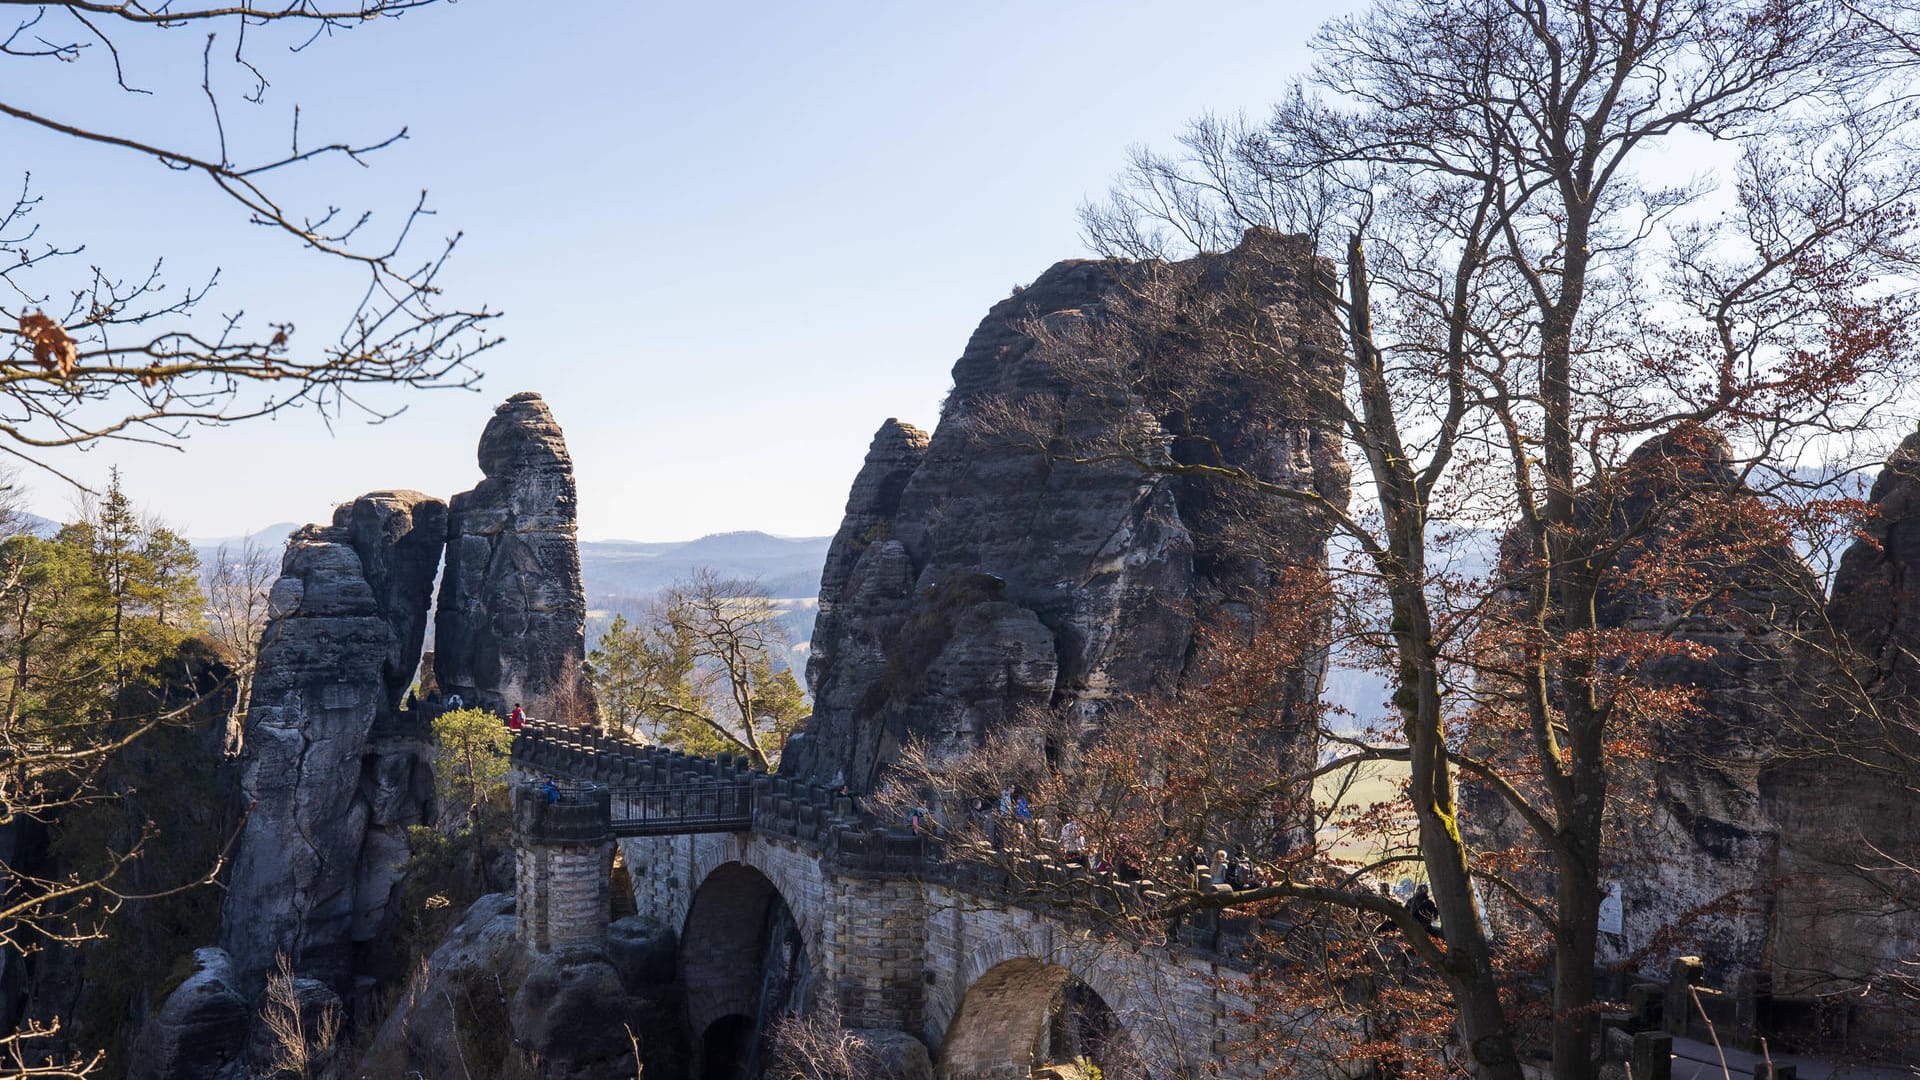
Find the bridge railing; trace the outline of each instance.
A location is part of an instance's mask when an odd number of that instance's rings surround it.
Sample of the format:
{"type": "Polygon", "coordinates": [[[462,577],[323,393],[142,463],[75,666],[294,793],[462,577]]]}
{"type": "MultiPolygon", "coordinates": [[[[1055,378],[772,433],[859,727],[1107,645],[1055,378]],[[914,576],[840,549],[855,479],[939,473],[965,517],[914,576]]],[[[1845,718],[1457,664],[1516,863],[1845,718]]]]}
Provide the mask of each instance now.
{"type": "MultiPolygon", "coordinates": [[[[710,758],[632,741],[616,734],[530,722],[513,739],[512,761],[525,770],[609,787],[617,836],[652,836],[748,829],[809,847],[835,872],[914,878],[1035,906],[1066,904],[1085,913],[1151,911],[1165,903],[1166,896],[1139,882],[1119,882],[1066,858],[1045,838],[1031,837],[985,852],[965,850],[967,844],[988,842],[982,837],[922,834],[858,811],[852,801],[819,784],[774,776],[748,767],[743,757],[725,754],[710,758]]],[[[1261,930],[1275,928],[1269,921],[1230,911],[1201,913],[1168,926],[1168,937],[1190,948],[1228,958],[1245,956],[1261,930]]]]}
{"type": "Polygon", "coordinates": [[[614,832],[616,836],[657,836],[698,832],[743,831],[751,827],[752,819],[751,789],[741,783],[707,783],[692,784],[615,786],[609,789],[614,832]]]}

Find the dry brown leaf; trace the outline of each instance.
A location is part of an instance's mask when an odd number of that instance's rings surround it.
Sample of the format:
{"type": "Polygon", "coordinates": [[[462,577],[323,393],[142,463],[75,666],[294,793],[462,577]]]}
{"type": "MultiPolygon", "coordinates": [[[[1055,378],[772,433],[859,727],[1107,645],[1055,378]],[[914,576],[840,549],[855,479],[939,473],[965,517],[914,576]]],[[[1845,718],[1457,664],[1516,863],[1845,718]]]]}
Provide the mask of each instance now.
{"type": "Polygon", "coordinates": [[[31,343],[34,359],[46,370],[58,372],[62,378],[70,377],[78,359],[77,344],[64,328],[42,312],[35,311],[23,314],[20,319],[19,333],[31,343]]]}

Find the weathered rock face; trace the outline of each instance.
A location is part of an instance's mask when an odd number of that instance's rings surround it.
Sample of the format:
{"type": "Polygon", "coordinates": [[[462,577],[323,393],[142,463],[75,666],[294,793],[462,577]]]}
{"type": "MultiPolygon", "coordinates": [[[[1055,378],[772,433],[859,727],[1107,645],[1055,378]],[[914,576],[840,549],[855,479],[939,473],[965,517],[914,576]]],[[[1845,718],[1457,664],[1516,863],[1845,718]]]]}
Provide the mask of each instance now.
{"type": "MultiPolygon", "coordinates": [[[[1666,634],[1685,647],[1643,662],[1637,676],[1647,687],[1689,690],[1695,707],[1651,722],[1649,758],[1616,764],[1610,793],[1617,815],[1605,877],[1620,886],[1621,932],[1602,931],[1601,961],[1657,975],[1676,952],[1703,958],[1709,985],[1730,990],[1745,975],[1767,976],[1773,993],[1795,997],[1840,993],[1850,1001],[1852,1032],[1870,1039],[1911,1030],[1911,1016],[1863,991],[1920,950],[1920,881],[1893,865],[1919,857],[1920,712],[1914,711],[1920,624],[1905,568],[1920,556],[1920,435],[1906,440],[1872,490],[1881,515],[1842,559],[1830,599],[1787,541],[1770,530],[1757,497],[1740,486],[1724,443],[1708,432],[1680,430],[1643,444],[1602,494],[1584,494],[1588,507],[1615,523],[1624,542],[1597,605],[1602,625],[1666,634]]],[[[1462,794],[1476,842],[1489,849],[1539,844],[1496,795],[1463,781],[1462,794]]],[[[1480,733],[1475,752],[1505,760],[1530,752],[1525,734],[1480,733]]],[[[1544,896],[1552,893],[1545,870],[1526,879],[1544,896]]]]}
{"type": "MultiPolygon", "coordinates": [[[[808,674],[816,710],[804,733],[789,744],[782,772],[864,788],[911,734],[946,752],[965,748],[1028,705],[1072,707],[1096,718],[1105,704],[1175,683],[1185,667],[1197,622],[1253,601],[1280,569],[1324,561],[1327,525],[1297,507],[1276,506],[1251,515],[1206,481],[1144,472],[1127,463],[1079,464],[982,423],[1003,403],[1018,400],[1040,417],[1087,392],[1070,368],[1070,349],[1041,345],[1034,320],[1067,330],[1048,341],[1071,339],[1073,326],[1100,324],[1120,298],[1165,268],[1112,261],[1060,262],[987,314],[954,368],[954,386],[932,439],[891,420],[877,434],[827,558],[808,674]],[[1249,544],[1253,533],[1281,545],[1249,544]]],[[[1339,437],[1315,402],[1340,386],[1334,354],[1302,347],[1331,330],[1310,295],[1315,267],[1305,239],[1255,232],[1235,251],[1173,267],[1192,278],[1192,288],[1260,312],[1268,327],[1283,327],[1267,354],[1281,359],[1258,377],[1212,385],[1203,400],[1181,413],[1161,406],[1143,421],[1176,458],[1219,451],[1267,480],[1310,488],[1344,502],[1348,477],[1339,437]]],[[[1061,420],[1051,429],[1054,440],[1095,442],[1111,433],[1070,428],[1061,420]]],[[[1093,423],[1142,424],[1139,413],[1093,423]]],[[[1317,689],[1319,672],[1308,672],[1301,690],[1317,689]]]]}
{"type": "Polygon", "coordinates": [[[436,615],[435,676],[443,693],[459,693],[466,702],[505,712],[519,702],[533,715],[554,717],[590,705],[583,674],[586,606],[577,549],[577,497],[571,462],[559,427],[538,393],[519,393],[497,408],[481,437],[478,455],[484,478],[473,490],[454,496],[448,521],[446,560],[436,615]]]}
{"type": "MultiPolygon", "coordinates": [[[[659,943],[638,945],[644,959],[630,950],[610,958],[606,950],[571,948],[536,954],[521,945],[513,896],[494,893],[477,900],[434,951],[423,974],[385,1021],[361,1062],[359,1073],[374,1076],[422,1075],[430,1080],[460,1080],[479,1073],[481,1061],[501,1074],[550,1076],[560,1080],[621,1080],[643,1070],[646,1075],[687,1076],[683,1012],[672,986],[672,942],[666,941],[665,968],[658,967],[659,943]],[[639,1041],[641,1062],[634,1061],[634,1042],[639,1041]]],[[[634,944],[632,927],[618,937],[634,944]]]]}
{"type": "Polygon", "coordinates": [[[1913,649],[1920,640],[1920,434],[1909,435],[1889,458],[1869,494],[1877,515],[1866,524],[1870,539],[1855,542],[1844,554],[1834,581],[1830,606],[1832,621],[1848,640],[1860,683],[1877,701],[1910,703],[1920,691],[1920,656],[1913,649]]]}
{"type": "MultiPolygon", "coordinates": [[[[1920,950],[1920,880],[1904,867],[1920,864],[1920,661],[1920,458],[1920,435],[1910,435],[1890,457],[1869,496],[1878,514],[1843,556],[1826,613],[1840,639],[1819,660],[1801,704],[1810,723],[1762,778],[1762,801],[1779,824],[1780,843],[1775,870],[1778,887],[1771,960],[1774,989],[1781,994],[1856,993],[1867,976],[1902,970],[1920,950]]],[[[1910,1034],[1912,1017],[1855,1014],[1856,1026],[1910,1034]]]]}
{"type": "MultiPolygon", "coordinates": [[[[1724,442],[1710,431],[1676,430],[1639,446],[1615,474],[1581,492],[1580,509],[1620,545],[1600,584],[1595,613],[1601,628],[1632,630],[1645,647],[1664,635],[1674,644],[1638,662],[1635,678],[1644,686],[1691,696],[1690,705],[1656,704],[1640,712],[1626,699],[1611,729],[1626,747],[1646,738],[1650,756],[1624,755],[1610,765],[1610,804],[1615,815],[1602,881],[1619,887],[1621,920],[1617,930],[1604,925],[1597,950],[1603,965],[1631,960],[1646,970],[1663,971],[1668,953],[1696,953],[1707,960],[1710,985],[1727,986],[1733,976],[1766,963],[1777,824],[1761,801],[1761,776],[1794,720],[1799,671],[1795,648],[1819,608],[1819,587],[1789,544],[1756,526],[1757,497],[1740,485],[1724,442]]],[[[1487,850],[1514,848],[1539,854],[1534,870],[1520,875],[1539,896],[1552,897],[1555,883],[1543,843],[1497,793],[1463,780],[1461,792],[1473,841],[1487,850]]],[[[1473,754],[1516,764],[1515,775],[1531,775],[1532,737],[1526,730],[1489,727],[1474,731],[1473,754]]],[[[1507,558],[1515,558],[1521,546],[1509,542],[1507,558]]]]}
{"type": "Polygon", "coordinates": [[[203,948],[194,951],[195,972],[170,994],[157,1014],[144,1025],[130,1055],[129,1080],[239,1080],[247,1074],[245,1055],[252,1012],[229,956],[218,948],[203,948]]]}
{"type": "Polygon", "coordinates": [[[357,978],[376,977],[406,847],[405,828],[431,819],[432,785],[427,732],[405,726],[398,708],[419,661],[429,595],[446,530],[446,506],[435,498],[405,491],[372,493],[338,509],[330,526],[309,525],[291,537],[271,598],[249,713],[242,790],[252,809],[241,837],[223,913],[222,939],[244,987],[256,991],[278,952],[289,954],[300,974],[321,979],[345,997],[357,978]]]}
{"type": "Polygon", "coordinates": [[[853,598],[849,583],[865,551],[890,539],[893,521],[908,482],[924,459],[929,441],[926,432],[890,417],[875,434],[864,463],[852,486],[843,520],[827,551],[807,668],[809,685],[818,685],[834,667],[839,657],[838,648],[849,646],[867,651],[878,647],[877,641],[848,639],[841,604],[853,598]]]}
{"type": "MultiPolygon", "coordinates": [[[[1657,687],[1691,687],[1699,705],[1679,720],[1655,725],[1651,807],[1627,811],[1642,822],[1616,872],[1623,892],[1623,935],[1603,937],[1602,958],[1621,959],[1664,933],[1676,933],[1679,950],[1703,956],[1712,985],[1727,986],[1738,972],[1766,966],[1778,822],[1761,801],[1761,776],[1798,721],[1799,661],[1794,651],[1820,608],[1819,585],[1786,541],[1743,535],[1739,515],[1706,529],[1696,523],[1688,503],[1690,491],[1733,492],[1736,507],[1753,499],[1739,484],[1724,443],[1716,436],[1682,430],[1648,442],[1629,456],[1619,520],[1636,535],[1617,560],[1624,569],[1645,558],[1672,564],[1681,561],[1725,591],[1722,596],[1681,607],[1670,594],[1619,585],[1602,598],[1601,618],[1608,624],[1655,633],[1672,626],[1675,640],[1710,649],[1705,655],[1674,654],[1651,659],[1639,669],[1643,681],[1657,687]]],[[[1631,780],[1621,785],[1622,804],[1632,807],[1641,794],[1631,780]]]]}

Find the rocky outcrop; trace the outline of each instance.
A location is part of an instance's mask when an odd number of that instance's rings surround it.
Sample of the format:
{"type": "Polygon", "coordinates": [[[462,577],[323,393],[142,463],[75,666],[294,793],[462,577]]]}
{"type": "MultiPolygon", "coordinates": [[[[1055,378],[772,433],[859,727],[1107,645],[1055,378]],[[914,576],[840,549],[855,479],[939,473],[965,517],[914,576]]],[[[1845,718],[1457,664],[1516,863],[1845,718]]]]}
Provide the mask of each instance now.
{"type": "Polygon", "coordinates": [[[672,986],[672,942],[665,939],[665,968],[660,967],[662,941],[639,942],[641,934],[631,928],[616,937],[636,947],[610,955],[606,950],[576,947],[535,954],[521,945],[512,895],[494,893],[477,900],[436,949],[423,972],[380,1029],[361,1063],[361,1073],[376,1076],[422,1075],[430,1080],[462,1080],[483,1061],[489,1069],[568,1080],[624,1080],[637,1074],[633,1043],[638,1040],[646,1075],[686,1075],[686,1048],[676,1026],[685,1022],[672,986]]]}
{"type": "Polygon", "coordinates": [[[201,948],[193,953],[194,972],[172,992],[158,1011],[143,1027],[130,1055],[128,1080],[240,1080],[248,1075],[245,1055],[252,1013],[229,955],[217,948],[201,948]]]}
{"type": "MultiPolygon", "coordinates": [[[[789,744],[782,772],[863,788],[910,734],[957,751],[1030,705],[1070,707],[1096,718],[1108,704],[1175,683],[1187,663],[1196,623],[1251,604],[1285,566],[1321,564],[1329,525],[1296,505],[1259,507],[1208,480],[1143,470],[1125,461],[1071,462],[1077,449],[1120,441],[1182,459],[1227,461],[1265,479],[1345,500],[1348,471],[1321,395],[1337,392],[1340,376],[1333,352],[1304,347],[1332,330],[1311,294],[1316,267],[1305,239],[1255,231],[1235,251],[1171,266],[1110,260],[1061,262],[988,312],[954,368],[954,387],[925,449],[917,431],[890,421],[875,438],[826,561],[809,672],[815,712],[804,733],[789,744]],[[1115,410],[1096,402],[1083,362],[1101,343],[1074,344],[1139,316],[1141,306],[1170,304],[1252,325],[1265,347],[1233,376],[1201,354],[1217,345],[1132,341],[1141,371],[1178,384],[1115,410]]],[[[1317,690],[1319,671],[1302,673],[1300,694],[1317,690]]]]}
{"type": "Polygon", "coordinates": [[[1775,992],[1792,995],[1841,994],[1861,1001],[1855,1027],[1910,1035],[1913,1019],[1859,994],[1860,987],[1905,968],[1920,951],[1920,880],[1907,868],[1920,861],[1920,658],[1920,491],[1920,434],[1909,436],[1890,457],[1870,492],[1873,515],[1840,561],[1827,610],[1833,639],[1811,638],[1817,648],[1800,702],[1809,723],[1796,732],[1762,780],[1762,800],[1780,828],[1771,973],[1775,992]]]}
{"type": "Polygon", "coordinates": [[[522,703],[532,715],[560,719],[584,719],[592,710],[583,675],[586,606],[577,549],[577,497],[571,462],[559,427],[539,394],[520,392],[498,407],[479,440],[478,459],[484,478],[473,490],[454,496],[448,521],[446,559],[436,615],[435,677],[443,693],[458,693],[466,702],[504,712],[522,703]]]}
{"type": "Polygon", "coordinates": [[[1920,577],[1920,433],[1909,435],[1889,458],[1868,496],[1875,513],[1865,524],[1866,536],[1849,547],[1835,576],[1829,609],[1834,626],[1843,634],[1851,654],[1844,659],[1863,689],[1877,700],[1911,707],[1920,687],[1920,577]]]}
{"type": "MultiPolygon", "coordinates": [[[[1724,440],[1711,432],[1683,428],[1650,440],[1632,453],[1617,474],[1583,492],[1581,508],[1610,526],[1620,545],[1596,604],[1601,626],[1641,632],[1638,645],[1667,640],[1638,662],[1634,677],[1642,687],[1686,694],[1689,705],[1651,699],[1612,725],[1623,751],[1646,739],[1646,753],[1624,752],[1612,766],[1610,797],[1616,814],[1605,877],[1619,889],[1620,930],[1602,926],[1600,957],[1629,971],[1660,973],[1676,953],[1702,957],[1708,985],[1730,989],[1744,976],[1766,975],[1778,995],[1859,994],[1871,975],[1894,971],[1920,948],[1920,885],[1888,862],[1914,853],[1920,810],[1911,780],[1920,755],[1900,746],[1916,717],[1909,694],[1920,627],[1904,568],[1920,555],[1920,436],[1904,443],[1872,490],[1880,513],[1842,561],[1829,600],[1758,497],[1742,485],[1724,440]]],[[[1486,849],[1539,846],[1496,794],[1462,782],[1476,842],[1486,849]]],[[[1476,731],[1474,752],[1502,760],[1527,760],[1531,736],[1489,727],[1476,731]]],[[[1550,864],[1541,852],[1541,871],[1527,878],[1541,895],[1551,895],[1550,864]]]]}
{"type": "Polygon", "coordinates": [[[1787,541],[1766,531],[1756,498],[1739,480],[1724,440],[1709,432],[1682,428],[1637,447],[1623,466],[1615,517],[1627,542],[1616,558],[1617,573],[1599,601],[1602,624],[1672,637],[1677,646],[1640,664],[1639,679],[1652,687],[1689,689],[1694,706],[1652,724],[1653,775],[1623,779],[1617,797],[1627,819],[1638,822],[1619,861],[1624,933],[1602,939],[1602,958],[1624,959],[1663,935],[1673,935],[1676,948],[1703,956],[1712,985],[1728,985],[1739,972],[1766,966],[1778,821],[1761,800],[1762,775],[1799,723],[1800,657],[1796,654],[1820,607],[1820,587],[1787,541]],[[1679,596],[1668,581],[1688,583],[1679,596]]]}
{"type": "MultiPolygon", "coordinates": [[[[848,586],[863,555],[869,548],[889,542],[893,521],[908,482],[925,457],[929,439],[924,431],[890,417],[874,435],[862,467],[852,486],[841,525],[830,543],[821,577],[818,603],[807,667],[809,685],[818,685],[840,661],[839,649],[848,646],[868,652],[879,644],[871,639],[849,636],[842,604],[855,598],[848,586]]],[[[855,615],[865,614],[856,606],[855,615]]]]}
{"type": "Polygon", "coordinates": [[[346,997],[357,982],[377,978],[406,847],[405,829],[431,819],[432,783],[427,733],[406,723],[399,706],[418,665],[430,592],[446,530],[446,505],[414,491],[375,492],[339,508],[329,526],[309,525],[292,536],[271,595],[248,718],[242,790],[251,808],[240,841],[224,907],[222,939],[244,986],[255,991],[278,953],[287,953],[301,975],[318,978],[346,997]]]}

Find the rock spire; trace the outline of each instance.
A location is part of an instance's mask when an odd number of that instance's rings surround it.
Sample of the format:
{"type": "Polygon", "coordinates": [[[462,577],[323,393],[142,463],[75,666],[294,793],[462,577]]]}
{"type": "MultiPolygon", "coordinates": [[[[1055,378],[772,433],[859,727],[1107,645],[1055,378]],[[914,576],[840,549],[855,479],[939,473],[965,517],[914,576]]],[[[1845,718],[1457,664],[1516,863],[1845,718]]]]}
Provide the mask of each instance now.
{"type": "Polygon", "coordinates": [[[577,721],[592,715],[583,675],[586,606],[577,545],[577,496],[571,462],[561,430],[538,393],[517,393],[496,409],[479,441],[478,458],[484,477],[472,490],[453,497],[448,521],[446,555],[437,608],[434,674],[443,693],[459,693],[466,702],[505,712],[522,703],[532,715],[577,721]]]}

